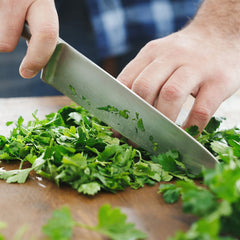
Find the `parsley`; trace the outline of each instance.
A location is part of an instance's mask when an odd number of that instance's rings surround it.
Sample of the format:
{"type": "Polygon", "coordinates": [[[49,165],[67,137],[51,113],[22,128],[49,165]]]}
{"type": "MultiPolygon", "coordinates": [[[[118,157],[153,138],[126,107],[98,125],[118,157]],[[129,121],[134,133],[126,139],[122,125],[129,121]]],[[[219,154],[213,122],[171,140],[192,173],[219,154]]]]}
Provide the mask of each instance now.
{"type": "Polygon", "coordinates": [[[143,123],[143,122],[142,118],[141,118],[137,120],[137,126],[140,130],[144,132],[145,130],[143,123]]]}
{"type": "Polygon", "coordinates": [[[104,107],[99,107],[96,109],[103,110],[109,112],[119,113],[119,111],[116,107],[109,105],[108,105],[104,107]]]}
{"type": "MultiPolygon", "coordinates": [[[[181,195],[183,206],[183,211],[197,216],[198,220],[192,225],[187,233],[179,232],[170,240],[196,240],[200,239],[223,240],[230,240],[239,238],[240,234],[240,176],[240,129],[236,127],[231,129],[221,131],[217,130],[222,119],[212,119],[204,131],[197,139],[204,145],[217,157],[220,162],[214,169],[203,169],[203,186],[192,181],[177,181],[174,185],[172,184],[160,185],[159,192],[163,194],[164,202],[171,203],[176,202],[181,195]]],[[[174,170],[174,165],[169,168],[174,170]]],[[[164,168],[168,167],[168,163],[164,168]]]]}
{"type": "Polygon", "coordinates": [[[42,232],[50,238],[48,239],[55,240],[67,240],[72,238],[73,232],[73,227],[77,225],[77,221],[76,223],[72,218],[71,212],[70,212],[69,208],[65,207],[62,207],[61,209],[53,211],[52,216],[48,221],[47,224],[42,227],[42,232]]]}
{"type": "MultiPolygon", "coordinates": [[[[220,162],[215,169],[203,169],[201,177],[204,187],[190,180],[196,176],[190,175],[182,162],[178,152],[172,151],[156,156],[151,156],[141,149],[137,149],[128,145],[125,139],[114,138],[109,127],[91,115],[81,107],[64,107],[56,113],[48,114],[45,119],[40,120],[33,114],[34,120],[29,122],[25,125],[22,116],[17,120],[16,125],[8,138],[0,135],[0,159],[10,162],[15,159],[20,161],[19,169],[8,171],[0,169],[0,178],[10,182],[24,183],[31,171],[56,182],[59,186],[66,183],[79,192],[84,194],[93,195],[102,190],[113,192],[129,187],[136,189],[147,184],[152,185],[156,182],[169,181],[174,178],[182,179],[174,184],[161,185],[159,190],[167,203],[175,203],[181,196],[183,205],[183,211],[189,214],[194,214],[199,218],[186,233],[178,232],[172,240],[188,240],[209,239],[214,240],[233,239],[240,236],[240,129],[236,128],[221,131],[217,130],[222,120],[213,118],[205,129],[197,138],[200,143],[210,150],[220,162]],[[30,168],[22,168],[25,162],[30,164],[30,168]]],[[[125,224],[126,218],[119,211],[108,206],[104,206],[99,212],[99,224],[94,227],[84,226],[72,220],[69,210],[64,208],[59,212],[54,213],[53,220],[59,218],[59,222],[51,220],[43,229],[48,236],[54,233],[54,223],[57,229],[65,230],[66,234],[61,234],[62,239],[67,239],[71,234],[73,227],[79,226],[100,232],[113,239],[126,239],[134,233],[139,238],[146,236],[136,231],[131,224],[125,224]],[[61,219],[65,219],[62,223],[68,221],[66,228],[61,227],[61,219]],[[121,230],[123,235],[115,231],[115,225],[121,230]],[[112,222],[106,222],[106,218],[111,216],[112,222]]],[[[140,130],[144,128],[137,113],[135,120],[140,130]]],[[[199,131],[194,127],[189,129],[190,134],[197,135],[199,131]]],[[[107,110],[120,114],[118,110],[108,106],[107,110]]],[[[122,111],[121,116],[127,118],[129,113],[122,111]]]]}
{"type": "Polygon", "coordinates": [[[159,188],[159,193],[163,193],[163,197],[165,202],[168,203],[173,203],[177,202],[180,196],[180,193],[181,189],[177,187],[175,186],[177,185],[171,184],[161,184],[159,188]]]}
{"type": "MultiPolygon", "coordinates": [[[[165,158],[164,155],[149,159],[149,155],[143,150],[134,148],[127,144],[127,139],[119,139],[112,136],[112,132],[110,128],[82,108],[77,106],[73,107],[64,107],[57,112],[48,114],[44,120],[38,119],[35,113],[33,114],[34,120],[24,124],[24,119],[20,116],[16,123],[16,127],[12,131],[9,137],[0,136],[0,160],[7,160],[10,164],[11,160],[20,160],[19,169],[8,171],[4,170],[0,170],[0,179],[4,179],[9,183],[25,183],[30,172],[33,171],[42,176],[56,182],[59,186],[67,184],[80,193],[91,195],[97,194],[99,191],[104,190],[112,192],[123,190],[127,187],[137,189],[144,186],[145,184],[152,185],[156,182],[172,180],[173,176],[182,178],[186,175],[185,170],[180,169],[179,155],[175,153],[167,153],[168,158],[171,158],[171,162],[174,167],[173,171],[168,174],[169,168],[165,167],[161,158],[165,158]],[[31,167],[25,168],[22,167],[25,162],[29,163],[31,167]]],[[[111,106],[107,106],[107,110],[112,111],[116,111],[111,106]]],[[[138,126],[144,130],[142,123],[138,126]]],[[[127,114],[127,111],[123,111],[122,115],[127,114]]]]}
{"type": "Polygon", "coordinates": [[[146,235],[142,232],[136,229],[135,228],[134,224],[126,222],[127,217],[126,216],[126,215],[121,212],[119,208],[114,208],[114,209],[109,205],[104,205],[99,209],[98,218],[98,225],[90,229],[94,230],[103,234],[109,237],[114,240],[124,240],[133,239],[131,240],[138,239],[145,239],[146,235]]]}
{"type": "MultiPolygon", "coordinates": [[[[59,209],[53,211],[51,217],[43,227],[42,225],[42,233],[47,236],[49,240],[68,240],[72,239],[74,227],[78,227],[88,229],[88,230],[97,232],[113,240],[135,240],[146,239],[146,234],[139,230],[135,228],[134,224],[130,222],[127,222],[127,216],[118,208],[113,208],[107,204],[100,207],[98,213],[98,224],[95,226],[91,226],[80,223],[74,220],[71,213],[69,208],[66,206],[64,206],[59,209]]],[[[22,225],[24,226],[20,227],[14,236],[14,238],[19,240],[24,239],[24,234],[27,233],[27,226],[22,225]]],[[[0,230],[6,228],[6,222],[0,222],[0,230]]],[[[4,236],[0,234],[0,240],[6,240],[4,236]]]]}
{"type": "Polygon", "coordinates": [[[47,224],[43,226],[42,230],[44,234],[48,236],[52,240],[66,240],[71,239],[73,232],[73,227],[82,227],[94,231],[98,232],[108,237],[113,240],[129,240],[144,239],[146,238],[146,234],[135,228],[134,224],[130,223],[126,221],[127,218],[125,214],[123,214],[119,208],[113,208],[109,205],[104,205],[100,207],[98,214],[98,224],[95,226],[90,226],[79,223],[73,220],[69,208],[65,206],[60,209],[56,210],[52,213],[52,218],[48,220],[47,224]]]}
{"type": "Polygon", "coordinates": [[[76,92],[75,88],[71,85],[69,85],[69,87],[74,97],[75,96],[77,95],[76,92]]]}

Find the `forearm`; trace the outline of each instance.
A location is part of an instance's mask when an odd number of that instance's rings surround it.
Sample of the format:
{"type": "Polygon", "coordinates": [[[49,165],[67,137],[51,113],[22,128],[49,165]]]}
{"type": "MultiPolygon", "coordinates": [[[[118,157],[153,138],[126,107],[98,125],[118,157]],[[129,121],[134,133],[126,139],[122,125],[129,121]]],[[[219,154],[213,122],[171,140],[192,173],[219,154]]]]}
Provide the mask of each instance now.
{"type": "Polygon", "coordinates": [[[216,33],[219,37],[228,38],[232,40],[240,40],[240,0],[205,0],[202,4],[195,17],[192,22],[192,25],[203,28],[211,35],[214,34],[216,37],[216,33]]]}

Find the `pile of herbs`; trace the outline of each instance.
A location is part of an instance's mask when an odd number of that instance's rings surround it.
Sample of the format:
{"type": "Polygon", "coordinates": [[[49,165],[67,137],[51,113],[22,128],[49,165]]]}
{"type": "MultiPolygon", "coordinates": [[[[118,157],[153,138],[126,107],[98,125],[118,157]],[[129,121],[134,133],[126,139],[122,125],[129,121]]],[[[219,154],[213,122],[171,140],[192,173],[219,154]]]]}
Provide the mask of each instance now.
{"type": "MultiPolygon", "coordinates": [[[[25,126],[23,117],[19,117],[9,137],[0,136],[0,160],[10,161],[19,159],[20,163],[19,169],[7,171],[0,168],[0,179],[4,179],[9,183],[24,183],[32,170],[38,174],[55,182],[59,185],[67,184],[81,193],[86,194],[93,195],[102,190],[114,192],[121,190],[127,187],[135,189],[142,187],[146,184],[152,185],[156,182],[172,180],[173,176],[185,177],[187,171],[184,167],[178,160],[179,156],[177,152],[169,152],[158,157],[152,157],[142,150],[134,148],[127,143],[126,139],[120,139],[112,136],[113,134],[110,128],[91,115],[84,109],[80,107],[66,106],[57,112],[47,115],[45,119],[41,120],[37,118],[36,113],[33,114],[34,120],[28,122],[25,126]],[[172,172],[168,171],[160,163],[165,161],[171,162],[174,167],[172,172]],[[25,168],[26,162],[30,164],[30,167],[25,168]]],[[[7,125],[14,124],[10,121],[7,125]]]]}
{"type": "Polygon", "coordinates": [[[221,121],[216,121],[216,119],[212,119],[206,129],[197,139],[210,150],[218,159],[220,163],[213,169],[203,169],[203,179],[199,182],[177,180],[175,184],[161,184],[159,190],[163,195],[166,203],[175,203],[181,196],[182,202],[182,208],[185,213],[194,215],[198,217],[198,220],[193,224],[187,233],[179,232],[170,240],[236,240],[240,238],[240,129],[236,127],[231,129],[218,131],[217,129],[221,121]]]}

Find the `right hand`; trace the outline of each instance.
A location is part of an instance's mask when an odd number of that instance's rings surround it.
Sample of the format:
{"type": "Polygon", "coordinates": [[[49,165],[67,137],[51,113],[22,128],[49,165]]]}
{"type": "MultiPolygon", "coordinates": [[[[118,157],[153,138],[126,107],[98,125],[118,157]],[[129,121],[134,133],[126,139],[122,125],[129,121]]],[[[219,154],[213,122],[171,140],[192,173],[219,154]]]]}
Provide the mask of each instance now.
{"type": "Polygon", "coordinates": [[[32,36],[28,44],[27,52],[20,66],[19,73],[24,78],[32,78],[46,65],[52,54],[56,46],[58,37],[59,26],[57,13],[55,7],[54,0],[0,0],[0,52],[10,52],[14,50],[20,38],[25,21],[27,21],[31,32],[32,36]]]}

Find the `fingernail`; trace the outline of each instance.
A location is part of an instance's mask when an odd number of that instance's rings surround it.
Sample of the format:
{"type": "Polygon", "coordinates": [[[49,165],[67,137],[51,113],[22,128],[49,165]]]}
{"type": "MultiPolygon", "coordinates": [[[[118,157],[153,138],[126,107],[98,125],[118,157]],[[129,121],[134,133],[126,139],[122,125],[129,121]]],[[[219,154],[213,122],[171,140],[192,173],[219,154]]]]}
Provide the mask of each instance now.
{"type": "Polygon", "coordinates": [[[32,70],[27,68],[24,68],[20,70],[20,75],[24,78],[30,78],[34,77],[37,73],[36,72],[32,70]]]}

